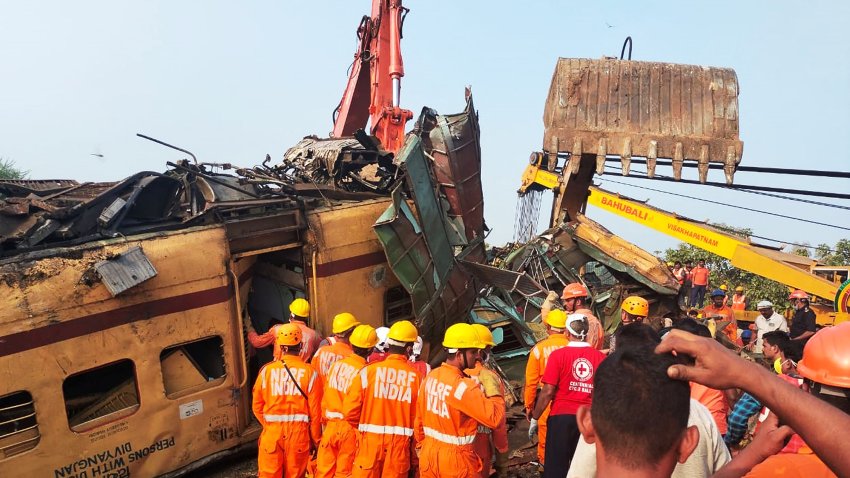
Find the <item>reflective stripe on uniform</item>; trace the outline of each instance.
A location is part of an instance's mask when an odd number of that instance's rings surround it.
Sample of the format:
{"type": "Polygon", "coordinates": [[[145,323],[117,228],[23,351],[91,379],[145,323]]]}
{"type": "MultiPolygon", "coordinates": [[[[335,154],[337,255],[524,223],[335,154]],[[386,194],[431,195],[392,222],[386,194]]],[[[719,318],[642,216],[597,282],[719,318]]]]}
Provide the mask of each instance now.
{"type": "Polygon", "coordinates": [[[325,415],[327,419],[343,419],[344,417],[343,413],[331,411],[326,411],[325,415]]]}
{"type": "Polygon", "coordinates": [[[448,435],[428,427],[423,427],[424,435],[426,436],[447,444],[460,446],[467,445],[471,445],[475,439],[475,435],[461,436],[448,435]]]}
{"type": "Polygon", "coordinates": [[[488,427],[482,425],[478,425],[477,429],[477,433],[489,434],[492,433],[492,429],[491,429],[488,427]]]}
{"type": "Polygon", "coordinates": [[[300,422],[309,423],[309,416],[306,414],[285,414],[281,415],[275,414],[265,414],[263,419],[267,422],[300,422]]]}
{"type": "Polygon", "coordinates": [[[454,394],[455,399],[460,400],[462,400],[462,398],[464,394],[467,389],[467,384],[462,381],[456,386],[454,394]]]}
{"type": "Polygon", "coordinates": [[[358,429],[361,432],[389,435],[413,436],[413,428],[408,428],[396,426],[387,426],[367,424],[359,424],[358,429]]]}

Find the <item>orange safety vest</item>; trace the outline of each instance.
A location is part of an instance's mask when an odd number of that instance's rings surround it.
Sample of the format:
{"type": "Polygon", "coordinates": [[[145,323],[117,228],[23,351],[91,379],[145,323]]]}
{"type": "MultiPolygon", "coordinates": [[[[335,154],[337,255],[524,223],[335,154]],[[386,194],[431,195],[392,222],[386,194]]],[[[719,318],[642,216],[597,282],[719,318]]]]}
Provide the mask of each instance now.
{"type": "Polygon", "coordinates": [[[746,294],[740,294],[740,297],[737,293],[732,296],[732,304],[731,308],[734,310],[740,310],[742,311],[746,309],[746,294]]]}
{"type": "Polygon", "coordinates": [[[554,350],[565,347],[569,343],[569,339],[563,334],[553,334],[538,343],[534,346],[529,354],[525,375],[525,382],[523,398],[526,410],[531,410],[533,409],[538,387],[546,367],[547,362],[550,355],[554,350]]]}
{"type": "Polygon", "coordinates": [[[281,360],[268,363],[261,369],[253,390],[252,411],[265,431],[297,424],[309,427],[310,436],[315,443],[319,442],[321,435],[321,410],[322,384],[315,370],[297,356],[285,355],[281,360]],[[306,398],[302,395],[301,390],[306,394],[306,398]],[[288,373],[284,364],[290,369],[288,373]]]}
{"type": "Polygon", "coordinates": [[[344,418],[354,427],[363,433],[383,435],[400,435],[409,437],[413,436],[413,423],[419,389],[422,378],[407,358],[398,354],[389,354],[385,360],[367,365],[352,382],[344,398],[343,409],[344,418]]]}
{"type": "Polygon", "coordinates": [[[715,318],[716,321],[731,321],[723,330],[723,333],[734,343],[738,343],[737,325],[737,321],[731,308],[724,305],[720,309],[716,309],[712,304],[702,309],[701,313],[704,319],[715,318]]]}
{"type": "Polygon", "coordinates": [[[353,354],[353,350],[349,344],[337,340],[335,343],[319,348],[311,360],[311,364],[318,373],[320,378],[324,381],[328,375],[331,367],[334,363],[353,354]]]}

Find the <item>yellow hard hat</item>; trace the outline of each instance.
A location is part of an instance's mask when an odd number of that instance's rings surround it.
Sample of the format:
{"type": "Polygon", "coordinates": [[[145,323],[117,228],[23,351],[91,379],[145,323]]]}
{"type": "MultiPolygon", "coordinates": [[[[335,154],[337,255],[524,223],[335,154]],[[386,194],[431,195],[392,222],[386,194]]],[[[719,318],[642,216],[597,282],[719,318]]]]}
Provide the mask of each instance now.
{"type": "Polygon", "coordinates": [[[727,291],[728,289],[727,285],[724,284],[719,287],[720,290],[727,291]]]}
{"type": "Polygon", "coordinates": [[[745,289],[741,286],[737,286],[735,289],[735,292],[743,292],[744,290],[745,289]]]}
{"type": "Polygon", "coordinates": [[[347,312],[343,312],[335,316],[333,320],[332,329],[333,334],[340,334],[350,330],[355,327],[361,324],[352,314],[347,312]]]}
{"type": "Polygon", "coordinates": [[[647,317],[649,312],[649,305],[647,300],[638,296],[628,296],[623,302],[621,306],[622,310],[632,315],[642,317],[647,317]]]}
{"type": "Polygon", "coordinates": [[[554,328],[560,329],[564,329],[566,326],[567,315],[565,311],[558,309],[554,309],[549,312],[544,320],[545,323],[554,328]]]}
{"type": "Polygon", "coordinates": [[[392,345],[402,345],[415,342],[418,336],[418,332],[415,326],[410,321],[402,320],[392,324],[389,330],[387,338],[389,343],[392,345]]]}
{"type": "Polygon", "coordinates": [[[289,323],[281,325],[278,329],[275,342],[275,346],[292,346],[300,344],[302,341],[302,333],[301,329],[298,325],[289,323]]]}
{"type": "Polygon", "coordinates": [[[310,306],[306,299],[300,298],[295,298],[291,303],[289,307],[290,312],[294,315],[300,317],[309,317],[310,310],[310,306]]]}
{"type": "Polygon", "coordinates": [[[476,333],[478,337],[485,345],[496,346],[492,333],[489,328],[481,324],[471,324],[476,333]]]}
{"type": "Polygon", "coordinates": [[[482,349],[486,346],[479,338],[475,330],[470,324],[464,323],[458,323],[449,327],[446,331],[442,345],[449,349],[468,349],[473,348],[478,349],[482,349]]]}
{"type": "Polygon", "coordinates": [[[349,338],[349,341],[352,346],[365,349],[369,349],[375,346],[378,342],[378,337],[375,329],[369,325],[357,325],[349,338]]]}

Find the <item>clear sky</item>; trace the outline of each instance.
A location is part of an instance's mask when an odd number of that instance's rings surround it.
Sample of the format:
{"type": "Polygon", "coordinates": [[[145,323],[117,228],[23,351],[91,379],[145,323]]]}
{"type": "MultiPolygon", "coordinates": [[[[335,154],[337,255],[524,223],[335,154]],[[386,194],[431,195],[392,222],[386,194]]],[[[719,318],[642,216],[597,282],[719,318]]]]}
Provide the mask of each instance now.
{"type": "MultiPolygon", "coordinates": [[[[34,178],[72,178],[80,180],[116,180],[141,170],[163,171],[166,163],[183,155],[135,137],[138,131],[187,148],[204,161],[254,165],[268,154],[277,159],[305,134],[328,135],[332,111],[339,101],[356,45],[355,28],[370,8],[368,0],[227,2],[223,1],[47,1],[27,2],[0,0],[0,156],[14,161],[34,178]]],[[[633,59],[731,67],[737,71],[740,87],[740,128],[745,147],[742,164],[850,171],[850,47],[844,33],[850,21],[850,1],[716,1],[699,3],[678,1],[410,1],[402,47],[405,65],[401,104],[417,114],[424,105],[448,114],[462,110],[464,85],[472,85],[482,128],[485,216],[493,232],[488,242],[496,244],[512,239],[516,187],[530,151],[542,149],[542,110],[557,57],[617,56],[626,35],[634,37],[633,59]]],[[[832,244],[849,232],[683,199],[601,181],[605,187],[687,216],[754,229],[759,235],[790,241],[832,244]]],[[[613,178],[626,182],[850,227],[850,211],[762,197],[710,187],[613,178]]],[[[651,252],[675,245],[676,241],[591,208],[588,215],[651,252]]],[[[741,173],[735,182],[848,192],[850,180],[827,180],[741,173]]],[[[831,201],[848,207],[850,201],[831,201]]]]}

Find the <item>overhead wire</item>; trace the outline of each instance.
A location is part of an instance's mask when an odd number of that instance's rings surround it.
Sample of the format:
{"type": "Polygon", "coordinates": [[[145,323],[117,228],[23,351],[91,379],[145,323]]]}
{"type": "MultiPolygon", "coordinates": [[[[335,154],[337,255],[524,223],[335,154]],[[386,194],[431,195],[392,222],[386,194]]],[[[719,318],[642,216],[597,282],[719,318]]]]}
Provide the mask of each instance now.
{"type": "MultiPolygon", "coordinates": [[[[718,183],[705,183],[705,185],[725,189],[730,189],[746,193],[778,198],[810,204],[846,210],[850,210],[850,207],[846,206],[807,199],[793,197],[762,191],[751,189],[730,188],[724,184],[718,183]]],[[[687,180],[676,181],[670,177],[656,174],[654,178],[650,178],[646,175],[642,176],[636,176],[632,175],[623,177],[628,177],[642,179],[659,179],[663,181],[667,181],[690,184],[702,184],[697,181],[687,180]]],[[[604,167],[622,171],[621,167],[606,165],[604,167]]],[[[610,175],[615,173],[606,173],[603,175],[610,175]]],[[[646,174],[644,171],[638,171],[639,173],[646,174]]]]}

